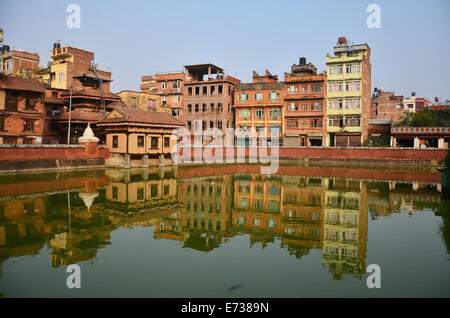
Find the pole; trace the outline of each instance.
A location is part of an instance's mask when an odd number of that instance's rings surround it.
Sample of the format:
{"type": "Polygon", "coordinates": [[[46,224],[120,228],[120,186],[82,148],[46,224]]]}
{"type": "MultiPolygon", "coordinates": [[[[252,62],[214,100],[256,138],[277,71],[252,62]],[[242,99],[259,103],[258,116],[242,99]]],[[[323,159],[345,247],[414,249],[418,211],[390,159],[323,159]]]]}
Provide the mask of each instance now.
{"type": "Polygon", "coordinates": [[[69,146],[70,142],[70,138],[71,122],[71,114],[72,98],[72,87],[70,88],[70,92],[69,109],[69,117],[68,128],[67,143],[69,146]]]}

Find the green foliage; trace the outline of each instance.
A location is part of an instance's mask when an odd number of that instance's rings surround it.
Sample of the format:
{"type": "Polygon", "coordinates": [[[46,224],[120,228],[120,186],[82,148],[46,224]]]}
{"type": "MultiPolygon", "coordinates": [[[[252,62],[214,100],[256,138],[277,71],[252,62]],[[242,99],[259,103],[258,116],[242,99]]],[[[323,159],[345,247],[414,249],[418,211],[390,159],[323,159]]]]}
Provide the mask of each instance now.
{"type": "Polygon", "coordinates": [[[370,137],[366,139],[363,144],[363,147],[389,147],[390,145],[390,138],[388,137],[370,137]]]}
{"type": "Polygon", "coordinates": [[[395,126],[422,127],[450,127],[450,109],[441,109],[437,110],[433,109],[425,109],[420,112],[416,113],[406,113],[404,116],[402,121],[398,122],[395,126]]]}

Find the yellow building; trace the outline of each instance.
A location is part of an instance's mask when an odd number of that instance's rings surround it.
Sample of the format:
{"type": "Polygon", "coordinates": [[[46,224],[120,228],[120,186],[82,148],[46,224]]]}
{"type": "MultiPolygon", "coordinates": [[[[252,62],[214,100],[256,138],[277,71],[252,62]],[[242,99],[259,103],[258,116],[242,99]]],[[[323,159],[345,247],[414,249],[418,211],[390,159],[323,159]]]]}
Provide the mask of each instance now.
{"type": "Polygon", "coordinates": [[[161,97],[155,93],[147,92],[138,92],[129,90],[125,90],[118,93],[123,103],[128,107],[134,109],[138,109],[142,110],[151,111],[171,113],[171,107],[166,105],[162,106],[161,101],[161,97]]]}
{"type": "Polygon", "coordinates": [[[360,146],[367,137],[368,123],[370,115],[371,89],[371,78],[370,47],[366,44],[350,45],[346,38],[341,37],[334,49],[334,57],[327,54],[326,58],[327,70],[327,135],[326,146],[349,147],[360,146]]]}

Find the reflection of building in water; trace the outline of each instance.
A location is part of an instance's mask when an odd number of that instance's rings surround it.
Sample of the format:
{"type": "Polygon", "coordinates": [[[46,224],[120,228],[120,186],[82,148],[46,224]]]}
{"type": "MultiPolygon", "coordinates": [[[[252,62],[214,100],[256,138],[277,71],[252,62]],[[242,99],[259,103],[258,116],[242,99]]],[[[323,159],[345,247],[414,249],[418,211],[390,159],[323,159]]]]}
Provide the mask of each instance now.
{"type": "Polygon", "coordinates": [[[331,271],[335,279],[341,279],[344,273],[361,275],[365,273],[365,262],[367,247],[368,211],[366,207],[366,185],[363,181],[340,179],[329,179],[327,190],[325,190],[324,226],[323,257],[322,263],[329,266],[330,273],[331,271]]]}
{"type": "Polygon", "coordinates": [[[321,248],[322,232],[323,196],[322,192],[323,182],[321,178],[306,178],[298,177],[276,176],[239,175],[235,177],[235,199],[236,205],[232,215],[233,227],[237,230],[249,233],[252,246],[255,242],[261,242],[263,248],[274,241],[275,237],[281,237],[281,247],[286,247],[290,253],[299,257],[308,253],[311,248],[321,248]]]}
{"type": "Polygon", "coordinates": [[[326,179],[316,178],[304,178],[283,176],[283,188],[282,195],[283,199],[282,220],[282,247],[286,245],[290,253],[294,255],[298,258],[309,253],[310,248],[319,248],[322,246],[323,202],[324,198],[323,191],[324,184],[326,179]]]}
{"type": "Polygon", "coordinates": [[[114,210],[122,212],[135,212],[157,206],[177,203],[177,189],[176,168],[170,167],[154,167],[152,168],[142,169],[108,170],[107,173],[110,178],[110,182],[107,187],[106,194],[107,202],[105,207],[109,210],[114,210]]]}
{"type": "MultiPolygon", "coordinates": [[[[230,220],[233,198],[233,176],[218,176],[213,177],[185,180],[180,181],[179,192],[179,201],[184,202],[185,206],[184,210],[177,220],[176,227],[178,237],[184,241],[184,247],[188,247],[202,251],[209,251],[219,246],[223,238],[229,237],[230,220]]],[[[171,225],[170,231],[174,225],[175,219],[168,223],[161,223],[159,230],[155,231],[155,236],[168,231],[171,225]]]]}

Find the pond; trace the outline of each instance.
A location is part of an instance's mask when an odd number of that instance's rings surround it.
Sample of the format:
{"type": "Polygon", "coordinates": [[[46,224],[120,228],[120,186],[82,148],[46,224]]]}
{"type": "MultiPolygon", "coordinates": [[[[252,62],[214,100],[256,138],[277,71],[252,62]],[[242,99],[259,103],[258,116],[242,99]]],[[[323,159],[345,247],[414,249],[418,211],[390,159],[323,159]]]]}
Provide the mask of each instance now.
{"type": "Polygon", "coordinates": [[[0,175],[0,294],[4,297],[450,297],[450,292],[450,203],[442,197],[439,172],[370,169],[366,168],[284,166],[274,175],[261,175],[256,165],[231,165],[214,167],[169,167],[142,169],[109,169],[0,175]],[[67,288],[68,268],[72,264],[79,264],[81,288],[67,288]],[[380,288],[369,288],[366,282],[370,274],[366,270],[371,263],[380,266],[380,288]]]}

